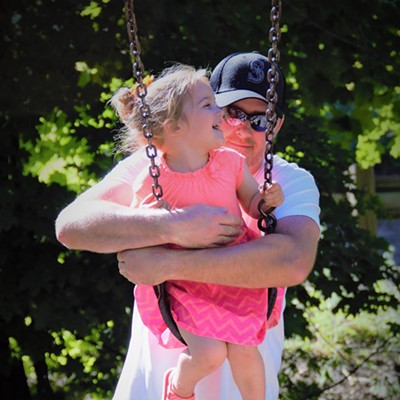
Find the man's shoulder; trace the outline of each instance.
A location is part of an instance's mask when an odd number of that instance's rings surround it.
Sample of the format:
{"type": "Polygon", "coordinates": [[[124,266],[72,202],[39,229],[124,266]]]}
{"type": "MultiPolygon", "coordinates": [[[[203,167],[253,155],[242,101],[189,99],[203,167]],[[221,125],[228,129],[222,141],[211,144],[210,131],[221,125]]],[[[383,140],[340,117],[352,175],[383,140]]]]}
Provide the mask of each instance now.
{"type": "MultiPolygon", "coordinates": [[[[129,155],[125,158],[118,162],[114,169],[135,171],[135,173],[151,165],[151,160],[147,155],[145,149],[141,149],[129,155]]],[[[156,164],[159,164],[160,160],[160,155],[159,153],[155,160],[156,164]]]]}
{"type": "Polygon", "coordinates": [[[119,161],[118,165],[133,165],[145,163],[146,159],[149,160],[144,149],[139,149],[141,150],[136,151],[133,153],[128,155],[120,161],[119,161]]]}
{"type": "Polygon", "coordinates": [[[274,155],[273,160],[273,171],[272,173],[287,175],[288,174],[298,176],[308,176],[311,178],[313,178],[310,172],[305,169],[297,164],[298,163],[290,162],[277,155],[274,155]]]}
{"type": "Polygon", "coordinates": [[[274,156],[274,162],[272,174],[273,180],[279,183],[285,196],[284,203],[275,209],[275,215],[278,220],[285,217],[292,216],[305,216],[310,218],[319,225],[319,215],[320,211],[319,204],[319,191],[315,181],[311,173],[306,170],[295,163],[285,160],[278,156],[274,156]]]}
{"type": "Polygon", "coordinates": [[[286,169],[291,170],[302,169],[297,163],[293,162],[289,162],[280,156],[275,154],[273,157],[273,167],[279,169],[286,169]]]}
{"type": "Polygon", "coordinates": [[[117,163],[113,169],[108,173],[105,179],[112,180],[120,181],[126,183],[131,184],[136,177],[144,170],[147,170],[150,165],[150,160],[147,156],[145,151],[139,150],[123,159],[117,163]]]}

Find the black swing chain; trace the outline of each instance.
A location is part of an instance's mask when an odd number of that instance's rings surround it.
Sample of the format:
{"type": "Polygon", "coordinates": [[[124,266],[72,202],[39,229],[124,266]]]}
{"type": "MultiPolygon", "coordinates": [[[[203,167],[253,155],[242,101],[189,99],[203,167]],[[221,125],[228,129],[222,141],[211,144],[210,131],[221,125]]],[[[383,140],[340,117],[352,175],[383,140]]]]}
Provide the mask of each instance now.
{"type": "MultiPolygon", "coordinates": [[[[149,173],[153,180],[152,190],[155,197],[158,201],[162,198],[163,192],[162,188],[158,181],[160,174],[160,170],[155,160],[157,156],[157,150],[155,146],[152,142],[153,134],[151,124],[149,120],[150,110],[145,100],[147,93],[147,87],[143,81],[144,75],[144,68],[140,56],[140,46],[137,31],[136,19],[133,8],[133,0],[124,0],[130,51],[133,61],[133,74],[137,81],[136,94],[141,103],[139,107],[145,122],[142,127],[144,137],[147,139],[146,153],[150,161],[149,173]]],[[[281,33],[279,24],[281,12],[281,0],[271,0],[272,4],[270,14],[270,18],[272,26],[269,31],[269,40],[271,43],[271,47],[268,52],[268,58],[270,65],[267,75],[269,86],[266,96],[268,103],[266,112],[267,122],[266,133],[264,180],[263,189],[265,190],[272,181],[273,157],[273,140],[274,136],[273,131],[277,121],[277,116],[275,108],[278,98],[275,88],[279,80],[279,75],[277,71],[277,65],[280,59],[280,53],[277,46],[281,36],[281,33]]],[[[272,213],[274,208],[265,209],[265,203],[262,199],[258,205],[260,216],[258,222],[258,226],[260,230],[266,233],[272,233],[276,226],[276,219],[272,213]]]]}
{"type": "MultiPolygon", "coordinates": [[[[271,43],[271,47],[268,52],[268,59],[270,63],[270,67],[267,73],[267,77],[269,84],[269,88],[266,94],[268,104],[266,112],[267,122],[266,131],[264,179],[263,190],[266,190],[267,186],[272,183],[273,155],[273,144],[274,134],[273,132],[277,122],[277,116],[275,108],[278,99],[278,95],[276,89],[279,79],[279,75],[277,67],[280,59],[280,53],[278,49],[278,43],[281,36],[281,32],[279,24],[281,12],[281,0],[272,0],[271,4],[270,18],[272,26],[269,31],[269,40],[271,43]]],[[[276,226],[277,222],[275,217],[272,213],[273,207],[266,209],[264,200],[261,200],[258,207],[260,214],[258,222],[258,228],[265,233],[272,233],[276,226]]]]}
{"type": "Polygon", "coordinates": [[[153,179],[152,192],[156,199],[160,200],[164,194],[161,186],[158,181],[160,175],[160,171],[159,167],[156,163],[157,151],[156,147],[153,143],[153,132],[151,124],[149,120],[150,113],[150,109],[146,102],[145,98],[147,94],[147,87],[143,80],[144,78],[144,67],[140,57],[141,50],[137,32],[137,25],[134,10],[133,0],[124,0],[125,6],[125,16],[127,24],[127,28],[130,52],[132,57],[133,63],[132,67],[133,71],[133,75],[136,79],[137,83],[136,90],[136,95],[140,100],[139,110],[141,110],[141,114],[145,122],[142,126],[143,135],[147,140],[146,153],[150,161],[149,174],[153,179]]]}
{"type": "MultiPolygon", "coordinates": [[[[164,194],[161,186],[158,181],[160,174],[160,170],[155,161],[157,154],[157,150],[155,146],[152,142],[153,134],[151,123],[149,120],[150,113],[150,109],[145,100],[147,93],[147,87],[143,81],[144,75],[144,68],[140,56],[140,47],[137,30],[136,18],[134,12],[134,0],[124,0],[125,6],[125,16],[127,24],[127,28],[130,45],[130,50],[133,61],[133,75],[137,81],[136,94],[141,103],[139,107],[143,118],[145,122],[142,126],[143,135],[147,139],[148,143],[146,147],[146,153],[151,163],[149,170],[149,174],[153,179],[152,192],[156,199],[160,200],[164,194]]],[[[166,324],[176,338],[186,345],[172,316],[164,282],[163,283],[153,286],[158,302],[161,314],[166,324]]]]}

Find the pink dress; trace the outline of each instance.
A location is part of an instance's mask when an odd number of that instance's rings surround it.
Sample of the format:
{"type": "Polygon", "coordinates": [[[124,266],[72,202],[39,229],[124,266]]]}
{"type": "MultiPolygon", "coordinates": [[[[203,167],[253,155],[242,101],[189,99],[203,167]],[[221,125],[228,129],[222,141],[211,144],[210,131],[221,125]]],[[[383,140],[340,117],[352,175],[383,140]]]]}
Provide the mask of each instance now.
{"type": "MultiPolygon", "coordinates": [[[[250,289],[176,280],[166,282],[172,314],[178,326],[196,335],[213,338],[223,341],[243,345],[256,346],[262,342],[265,336],[267,324],[266,318],[268,302],[267,289],[250,289]]],[[[229,213],[242,216],[236,193],[243,179],[244,157],[232,150],[225,148],[220,148],[211,152],[208,163],[202,168],[191,173],[178,173],[170,170],[163,158],[160,163],[161,176],[159,182],[163,189],[163,198],[169,202],[173,208],[186,206],[198,203],[227,207],[229,213]]],[[[156,297],[152,286],[138,285],[135,288],[135,299],[143,322],[157,337],[160,344],[168,348],[183,346],[171,333],[164,322],[159,311],[156,297]]],[[[135,195],[132,206],[138,207],[151,191],[152,180],[147,173],[140,176],[135,181],[133,188],[135,195]]],[[[259,236],[259,234],[244,228],[244,233],[239,240],[243,242],[259,236]]]]}

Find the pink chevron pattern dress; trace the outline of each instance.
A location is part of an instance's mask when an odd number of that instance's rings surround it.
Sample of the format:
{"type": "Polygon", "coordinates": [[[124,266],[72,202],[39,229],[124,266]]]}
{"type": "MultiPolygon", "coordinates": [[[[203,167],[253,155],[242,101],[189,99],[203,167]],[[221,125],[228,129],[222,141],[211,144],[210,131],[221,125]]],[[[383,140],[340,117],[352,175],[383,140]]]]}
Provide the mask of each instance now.
{"type": "MultiPolygon", "coordinates": [[[[173,316],[178,326],[196,335],[213,338],[223,341],[243,345],[256,346],[263,341],[267,327],[266,318],[268,302],[268,294],[266,289],[249,289],[184,281],[169,281],[166,286],[173,316]]],[[[190,173],[179,173],[171,171],[163,158],[160,163],[161,176],[159,181],[163,189],[163,196],[173,207],[183,207],[198,203],[228,207],[228,212],[241,216],[241,212],[236,193],[243,179],[244,157],[232,149],[220,148],[211,152],[208,163],[202,168],[190,173]]],[[[181,343],[174,337],[165,324],[159,311],[156,297],[152,286],[138,285],[135,289],[135,299],[143,322],[158,339],[160,344],[167,348],[182,347],[181,343]]],[[[136,179],[133,188],[135,195],[132,206],[138,207],[143,199],[151,193],[152,180],[144,170],[145,173],[136,179]]],[[[244,228],[243,236],[238,241],[243,242],[259,236],[259,234],[244,228]]]]}

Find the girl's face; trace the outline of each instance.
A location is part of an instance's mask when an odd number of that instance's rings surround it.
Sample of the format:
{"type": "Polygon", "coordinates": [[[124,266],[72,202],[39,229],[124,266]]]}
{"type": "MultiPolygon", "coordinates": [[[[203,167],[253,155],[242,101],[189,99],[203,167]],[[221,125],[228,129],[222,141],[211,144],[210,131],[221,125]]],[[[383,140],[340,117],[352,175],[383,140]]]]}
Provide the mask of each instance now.
{"type": "Polygon", "coordinates": [[[210,86],[207,82],[199,81],[190,91],[190,95],[183,108],[183,116],[180,122],[185,131],[185,138],[188,142],[188,145],[192,146],[201,151],[207,152],[224,144],[224,137],[221,128],[223,112],[216,104],[214,94],[210,86]]]}

